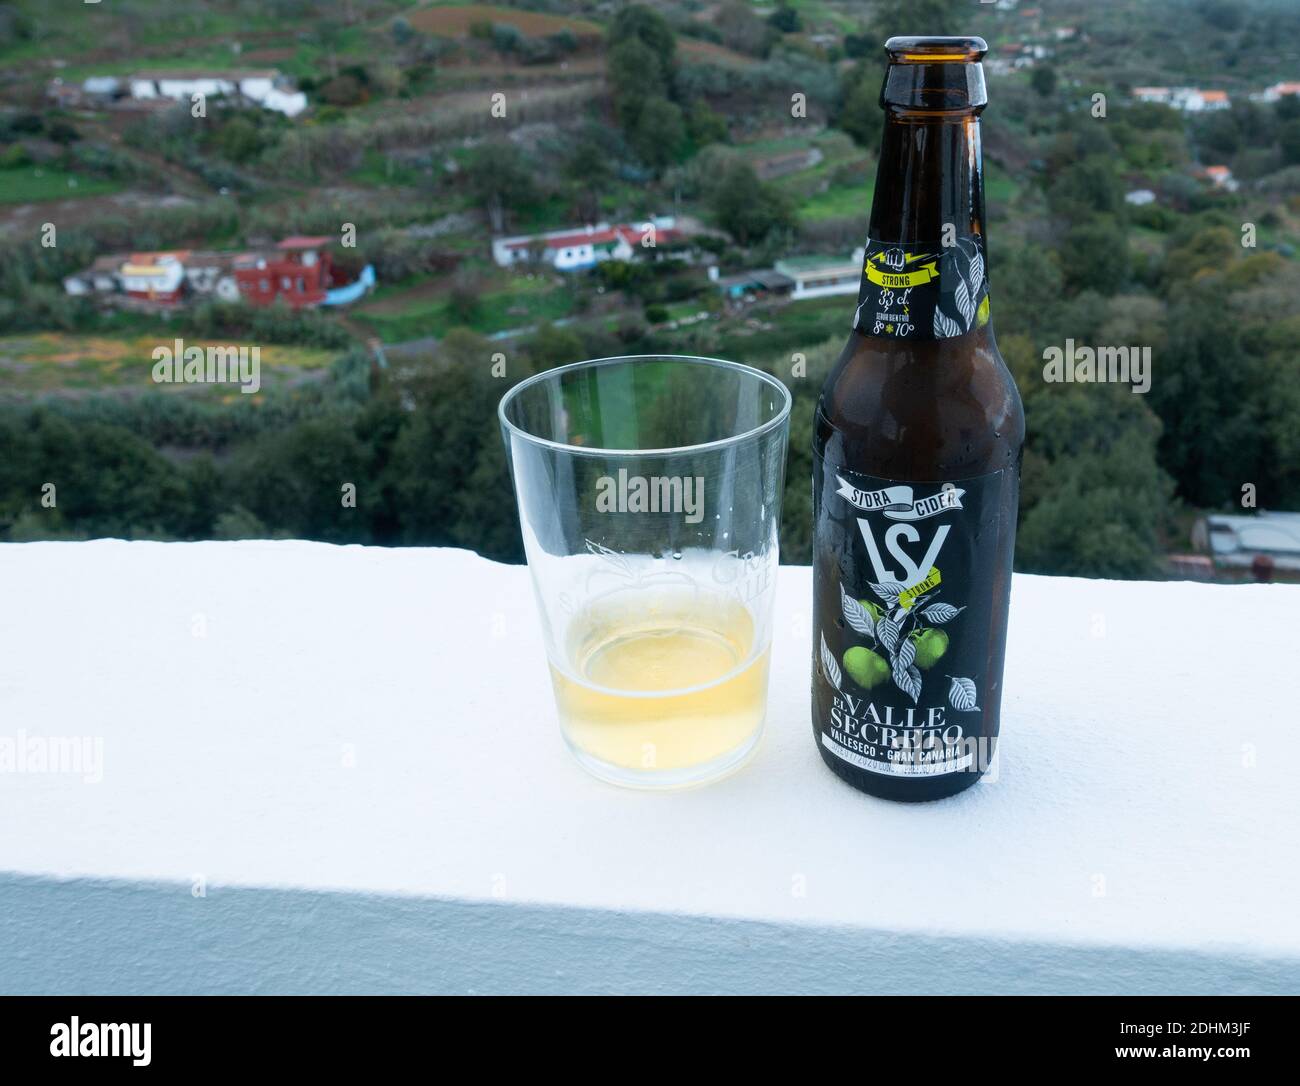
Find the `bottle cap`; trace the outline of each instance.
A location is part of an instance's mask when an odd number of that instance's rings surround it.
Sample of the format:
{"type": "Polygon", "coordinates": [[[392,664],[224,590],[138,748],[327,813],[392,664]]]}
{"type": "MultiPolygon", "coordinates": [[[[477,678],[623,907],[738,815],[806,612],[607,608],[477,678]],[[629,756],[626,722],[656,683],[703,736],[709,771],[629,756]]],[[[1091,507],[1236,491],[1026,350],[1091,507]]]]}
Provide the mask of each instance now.
{"type": "Polygon", "coordinates": [[[884,44],[889,63],[881,93],[881,107],[918,111],[980,111],[987,103],[987,92],[981,61],[989,47],[981,37],[924,37],[906,36],[891,38],[884,44]]]}

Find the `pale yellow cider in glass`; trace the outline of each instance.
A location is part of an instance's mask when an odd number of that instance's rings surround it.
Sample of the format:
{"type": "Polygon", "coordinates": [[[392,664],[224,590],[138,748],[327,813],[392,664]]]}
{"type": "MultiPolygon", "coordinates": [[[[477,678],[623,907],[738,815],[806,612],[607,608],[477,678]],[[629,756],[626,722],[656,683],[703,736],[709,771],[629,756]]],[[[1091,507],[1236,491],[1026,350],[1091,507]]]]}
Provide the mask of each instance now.
{"type": "Polygon", "coordinates": [[[587,607],[571,622],[565,666],[550,665],[564,737],[579,751],[608,764],[632,770],[669,770],[706,764],[752,742],[763,725],[771,645],[756,651],[754,622],[743,604],[716,596],[658,594],[646,599],[599,603],[587,607]]]}

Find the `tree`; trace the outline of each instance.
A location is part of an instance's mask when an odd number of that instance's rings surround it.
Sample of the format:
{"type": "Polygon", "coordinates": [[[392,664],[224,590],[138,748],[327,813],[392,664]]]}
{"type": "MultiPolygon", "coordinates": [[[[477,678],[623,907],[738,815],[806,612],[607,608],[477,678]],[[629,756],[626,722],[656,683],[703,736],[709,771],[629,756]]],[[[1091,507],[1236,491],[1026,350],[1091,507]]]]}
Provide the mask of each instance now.
{"type": "Polygon", "coordinates": [[[467,270],[457,270],[447,297],[447,306],[450,313],[459,324],[470,326],[482,311],[481,298],[483,291],[483,283],[479,276],[467,270]]]}
{"type": "Polygon", "coordinates": [[[1242,110],[1234,108],[1230,111],[1214,112],[1205,117],[1198,126],[1196,135],[1201,147],[1217,156],[1225,159],[1235,154],[1241,149],[1243,138],[1240,119],[1242,110]]]}
{"type": "Polygon", "coordinates": [[[1165,259],[1164,274],[1167,294],[1172,298],[1181,291],[1185,284],[1207,272],[1212,273],[1222,271],[1237,260],[1242,252],[1239,235],[1225,226],[1199,226],[1196,220],[1191,220],[1187,228],[1174,240],[1165,259]]]}
{"type": "Polygon", "coordinates": [[[1207,23],[1216,29],[1227,32],[1231,32],[1240,28],[1242,20],[1241,8],[1231,0],[1203,0],[1199,5],[1200,13],[1207,23]]]}
{"type": "Polygon", "coordinates": [[[1053,213],[1075,222],[1087,223],[1092,221],[1099,215],[1116,215],[1123,207],[1123,185],[1115,170],[1112,158],[1097,154],[1092,154],[1060,170],[1048,191],[1048,200],[1053,213]]]}
{"type": "Polygon", "coordinates": [[[994,327],[998,329],[1017,330],[1044,336],[1055,327],[1053,316],[1058,307],[1063,289],[1063,277],[1055,253],[1046,247],[1028,244],[1006,249],[999,246],[995,237],[989,257],[989,274],[992,293],[991,311],[994,327]]]}
{"type": "Polygon", "coordinates": [[[802,23],[797,9],[790,6],[789,0],[779,0],[777,8],[768,18],[768,23],[783,34],[798,33],[802,28],[802,23]]]}
{"type": "Polygon", "coordinates": [[[573,330],[545,322],[521,343],[521,348],[532,363],[532,369],[540,370],[563,364],[580,361],[585,357],[583,339],[573,330]]]}
{"type": "Polygon", "coordinates": [[[390,32],[395,44],[400,47],[409,44],[418,34],[406,18],[398,16],[391,23],[390,32]]]}
{"type": "Polygon", "coordinates": [[[234,499],[267,525],[287,530],[293,537],[338,542],[365,542],[369,540],[368,502],[378,489],[367,451],[353,432],[348,415],[328,413],[299,422],[284,431],[273,432],[240,450],[233,471],[234,499]],[[355,506],[345,504],[345,484],[355,487],[355,506]]]}
{"type": "MultiPolygon", "coordinates": [[[[402,377],[399,395],[415,407],[406,413],[383,474],[383,486],[399,516],[399,540],[405,544],[468,546],[497,559],[517,560],[521,557],[517,521],[495,408],[509,384],[491,375],[492,344],[475,334],[460,330],[447,334],[436,355],[423,361],[412,375],[402,377]]],[[[510,373],[515,380],[528,374],[510,373]]]]}
{"type": "Polygon", "coordinates": [[[696,147],[703,147],[711,143],[725,144],[730,141],[730,132],[726,117],[711,109],[704,101],[697,101],[691,105],[687,126],[690,137],[696,147]]]}
{"type": "Polygon", "coordinates": [[[185,472],[172,465],[147,442],[123,426],[79,419],[76,424],[57,412],[40,408],[21,418],[0,418],[0,445],[6,452],[0,459],[0,525],[28,513],[28,530],[46,521],[55,533],[71,526],[88,536],[144,537],[167,538],[210,527],[195,515],[194,496],[185,472]],[[56,506],[42,507],[43,486],[50,480],[56,481],[56,506]]]}
{"type": "Polygon", "coordinates": [[[340,107],[354,106],[365,100],[366,94],[361,81],[354,74],[344,73],[333,77],[319,87],[317,93],[328,104],[340,107]]]}
{"type": "Polygon", "coordinates": [[[513,144],[502,140],[481,144],[471,156],[465,171],[469,187],[477,204],[488,214],[493,231],[501,233],[510,214],[535,202],[538,196],[531,167],[523,153],[513,144]]]}
{"type": "Polygon", "coordinates": [[[608,38],[611,48],[630,40],[635,40],[645,45],[656,60],[656,74],[665,85],[670,84],[675,62],[675,37],[669,24],[659,13],[644,5],[634,4],[621,9],[611,23],[608,38]]]}
{"type": "Polygon", "coordinates": [[[1215,507],[1233,499],[1243,481],[1259,481],[1269,470],[1267,447],[1258,416],[1272,389],[1268,361],[1244,350],[1236,322],[1224,319],[1226,293],[1214,278],[1182,286],[1179,299],[1169,310],[1167,322],[1167,348],[1154,362],[1150,403],[1166,426],[1161,440],[1161,460],[1177,480],[1180,494],[1197,505],[1215,507]]]}
{"type": "Polygon", "coordinates": [[[1079,290],[1092,289],[1104,294],[1114,294],[1126,284],[1131,274],[1131,263],[1127,234],[1112,217],[1105,216],[1075,226],[1067,233],[1063,250],[1065,275],[1068,284],[1079,290]]]}
{"type": "Polygon", "coordinates": [[[765,56],[770,49],[775,32],[767,22],[755,13],[749,5],[738,0],[729,0],[716,9],[711,21],[726,46],[738,52],[757,57],[765,56]]]}
{"type": "Polygon", "coordinates": [[[581,133],[575,143],[568,149],[562,168],[563,176],[578,194],[576,201],[579,216],[584,220],[593,221],[599,218],[600,199],[613,177],[613,153],[606,140],[602,139],[598,130],[593,126],[581,133]]]}
{"type": "Polygon", "coordinates": [[[1047,98],[1053,95],[1057,86],[1057,74],[1055,68],[1044,64],[1034,68],[1031,77],[1031,84],[1036,93],[1041,97],[1047,98]]]}
{"type": "Polygon", "coordinates": [[[525,40],[525,35],[515,26],[508,24],[493,23],[490,32],[490,39],[494,49],[498,52],[504,54],[510,54],[519,51],[525,40]]]}
{"type": "Polygon", "coordinates": [[[737,158],[726,166],[714,185],[710,197],[710,204],[718,224],[743,245],[751,245],[763,240],[775,230],[793,228],[795,221],[793,205],[783,192],[760,181],[750,165],[737,158]]]}
{"type": "Polygon", "coordinates": [[[674,103],[662,98],[651,98],[644,103],[635,125],[629,135],[629,142],[639,159],[657,173],[679,158],[684,147],[686,136],[685,126],[680,108],[674,103]]]}
{"type": "Polygon", "coordinates": [[[840,85],[840,100],[835,113],[835,125],[852,137],[857,144],[874,152],[879,150],[884,124],[883,113],[879,105],[881,70],[879,65],[869,60],[861,60],[850,70],[840,85]]]}
{"type": "Polygon", "coordinates": [[[658,97],[672,98],[675,72],[675,38],[669,25],[658,13],[643,5],[633,5],[620,10],[611,25],[608,37],[607,74],[620,124],[626,129],[633,129],[645,100],[658,97]]]}
{"type": "Polygon", "coordinates": [[[962,26],[969,20],[968,5],[961,0],[883,0],[878,5],[873,25],[881,44],[891,36],[902,35],[954,35],[962,32],[962,26]]]}
{"type": "Polygon", "coordinates": [[[617,117],[629,145],[641,161],[657,173],[677,159],[685,148],[686,128],[681,108],[675,103],[675,38],[669,25],[658,13],[643,5],[633,5],[621,10],[611,25],[606,69],[617,117]]]}
{"type": "Polygon", "coordinates": [[[1284,162],[1289,165],[1300,164],[1300,119],[1293,119],[1285,122],[1279,126],[1279,140],[1284,162]]]}
{"type": "Polygon", "coordinates": [[[633,131],[646,102],[653,99],[667,97],[668,85],[657,56],[651,48],[639,39],[634,38],[612,45],[607,57],[606,68],[616,115],[625,132],[633,131]]]}
{"type": "Polygon", "coordinates": [[[1023,571],[1077,576],[1148,577],[1160,570],[1161,541],[1171,513],[1172,482],[1160,467],[1155,453],[1161,425],[1136,395],[1121,387],[1107,385],[1053,386],[1037,395],[1028,419],[1021,525],[1018,533],[1016,563],[1023,571]]]}
{"type": "Polygon", "coordinates": [[[215,137],[216,146],[220,154],[231,162],[242,163],[249,161],[260,153],[264,145],[261,131],[258,125],[242,114],[236,114],[220,126],[215,137]]]}

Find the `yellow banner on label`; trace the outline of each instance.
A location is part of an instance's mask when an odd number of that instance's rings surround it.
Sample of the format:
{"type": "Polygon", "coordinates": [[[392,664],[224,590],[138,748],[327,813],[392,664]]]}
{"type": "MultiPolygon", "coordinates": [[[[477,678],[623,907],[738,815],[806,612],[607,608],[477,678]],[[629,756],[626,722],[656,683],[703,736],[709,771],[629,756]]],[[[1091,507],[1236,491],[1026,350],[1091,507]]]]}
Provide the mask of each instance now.
{"type": "Polygon", "coordinates": [[[907,288],[926,283],[939,278],[939,272],[937,268],[937,260],[924,265],[914,271],[898,272],[887,271],[877,267],[868,260],[864,272],[869,281],[879,286],[890,288],[907,288]]]}
{"type": "Polygon", "coordinates": [[[932,567],[924,580],[899,594],[899,607],[906,611],[918,597],[926,593],[941,583],[941,576],[938,567],[932,567]]]}

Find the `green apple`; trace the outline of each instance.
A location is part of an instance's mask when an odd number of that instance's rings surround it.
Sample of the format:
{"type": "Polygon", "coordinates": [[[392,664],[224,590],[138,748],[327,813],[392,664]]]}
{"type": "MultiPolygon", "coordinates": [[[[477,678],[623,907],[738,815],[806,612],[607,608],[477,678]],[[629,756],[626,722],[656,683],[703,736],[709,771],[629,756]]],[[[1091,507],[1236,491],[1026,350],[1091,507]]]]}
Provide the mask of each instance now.
{"type": "Polygon", "coordinates": [[[877,653],[863,646],[854,646],[845,651],[843,658],[844,670],[863,689],[872,689],[890,675],[889,663],[877,653]]]}
{"type": "Polygon", "coordinates": [[[909,636],[916,648],[915,664],[922,670],[929,669],[945,654],[949,643],[948,635],[942,630],[932,628],[913,632],[909,636]]]}

